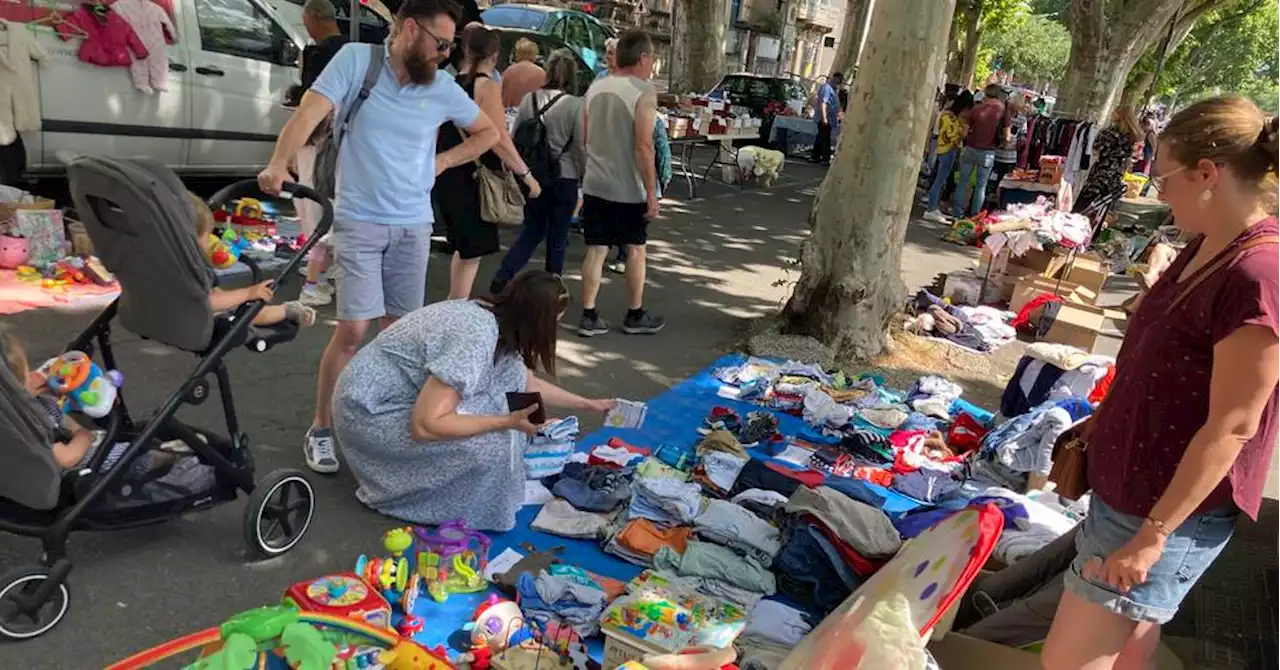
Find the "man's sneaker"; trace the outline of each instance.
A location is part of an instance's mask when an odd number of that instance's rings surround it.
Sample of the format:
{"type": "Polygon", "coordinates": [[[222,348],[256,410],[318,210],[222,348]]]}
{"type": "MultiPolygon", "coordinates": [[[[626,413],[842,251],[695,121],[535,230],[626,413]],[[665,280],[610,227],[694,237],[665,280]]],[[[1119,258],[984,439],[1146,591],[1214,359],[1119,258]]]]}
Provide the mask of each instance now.
{"type": "Polygon", "coordinates": [[[317,283],[304,286],[300,293],[298,301],[302,304],[311,307],[315,307],[327,305],[331,303],[333,299],[333,288],[327,283],[317,283]]]}
{"type": "Polygon", "coordinates": [[[606,264],[606,268],[611,272],[617,274],[625,274],[626,270],[626,265],[624,261],[612,261],[606,264]]]}
{"type": "Polygon", "coordinates": [[[930,210],[923,213],[923,219],[932,222],[947,225],[951,224],[948,218],[938,210],[930,210]]]}
{"type": "Polygon", "coordinates": [[[306,462],[309,468],[317,473],[330,474],[338,472],[340,466],[336,451],[331,429],[313,427],[308,430],[304,446],[304,454],[306,462]]]}
{"type": "Polygon", "coordinates": [[[651,314],[646,311],[634,316],[628,316],[625,320],[622,328],[625,333],[630,334],[654,334],[661,330],[665,325],[665,319],[651,314]]]}
{"type": "Polygon", "coordinates": [[[581,319],[577,329],[577,334],[581,337],[591,337],[608,333],[612,327],[603,319],[597,316],[593,318],[584,315],[581,319]]]}

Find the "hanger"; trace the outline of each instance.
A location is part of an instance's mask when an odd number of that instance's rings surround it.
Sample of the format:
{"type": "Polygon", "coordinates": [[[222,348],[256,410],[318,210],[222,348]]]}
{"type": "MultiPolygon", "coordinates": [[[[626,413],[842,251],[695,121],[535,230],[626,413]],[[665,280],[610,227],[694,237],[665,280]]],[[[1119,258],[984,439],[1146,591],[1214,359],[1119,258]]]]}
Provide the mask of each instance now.
{"type": "Polygon", "coordinates": [[[88,38],[89,34],[82,28],[79,25],[66,21],[60,13],[56,11],[51,11],[50,13],[38,19],[25,23],[28,27],[34,30],[38,28],[44,28],[58,32],[57,29],[64,26],[70,29],[71,33],[82,38],[88,38]]]}

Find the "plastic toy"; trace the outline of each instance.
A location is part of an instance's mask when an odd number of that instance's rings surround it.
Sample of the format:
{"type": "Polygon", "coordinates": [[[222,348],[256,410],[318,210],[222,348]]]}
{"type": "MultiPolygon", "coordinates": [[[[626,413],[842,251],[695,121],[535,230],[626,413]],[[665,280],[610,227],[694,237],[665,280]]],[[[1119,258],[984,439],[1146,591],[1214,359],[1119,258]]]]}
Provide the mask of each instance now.
{"type": "Polygon", "coordinates": [[[355,574],[384,594],[388,600],[397,600],[409,586],[411,572],[407,558],[402,557],[396,558],[370,558],[362,555],[358,558],[355,568],[355,574]]]}
{"type": "Polygon", "coordinates": [[[16,271],[16,275],[20,280],[27,281],[41,281],[42,275],[38,269],[29,265],[20,265],[16,271]]]}
{"type": "Polygon", "coordinates": [[[29,254],[27,239],[6,234],[0,237],[0,269],[17,269],[28,261],[29,254]]]}
{"type": "Polygon", "coordinates": [[[450,593],[468,593],[480,591],[487,587],[483,574],[487,564],[490,541],[488,537],[467,527],[463,520],[455,520],[438,526],[434,532],[422,527],[415,527],[414,532],[417,542],[417,570],[426,583],[427,592],[438,602],[444,602],[450,593]]]}
{"type": "Polygon", "coordinates": [[[221,237],[210,234],[204,247],[209,262],[217,269],[228,269],[236,263],[248,243],[232,230],[226,230],[221,237]]]}
{"type": "Polygon", "coordinates": [[[117,371],[103,372],[89,356],[80,351],[70,351],[45,363],[38,371],[45,377],[48,388],[75,411],[94,418],[105,417],[114,405],[118,387],[123,385],[123,376],[117,371]]]}
{"type": "Polygon", "coordinates": [[[293,584],[285,593],[283,602],[305,612],[318,612],[332,614],[362,621],[379,628],[391,629],[391,606],[379,592],[354,574],[342,573],[293,584]]]}

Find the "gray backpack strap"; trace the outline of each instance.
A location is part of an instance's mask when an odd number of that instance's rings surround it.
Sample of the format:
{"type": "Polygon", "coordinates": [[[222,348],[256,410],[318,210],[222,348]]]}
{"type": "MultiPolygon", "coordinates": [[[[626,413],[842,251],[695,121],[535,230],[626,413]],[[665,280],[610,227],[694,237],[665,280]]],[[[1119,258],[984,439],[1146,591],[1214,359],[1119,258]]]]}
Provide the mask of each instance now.
{"type": "Polygon", "coordinates": [[[336,143],[340,143],[342,137],[348,130],[352,122],[367,98],[368,98],[380,75],[384,60],[385,46],[381,44],[370,45],[370,61],[363,80],[357,94],[350,104],[343,118],[343,122],[335,127],[334,134],[336,143]]]}

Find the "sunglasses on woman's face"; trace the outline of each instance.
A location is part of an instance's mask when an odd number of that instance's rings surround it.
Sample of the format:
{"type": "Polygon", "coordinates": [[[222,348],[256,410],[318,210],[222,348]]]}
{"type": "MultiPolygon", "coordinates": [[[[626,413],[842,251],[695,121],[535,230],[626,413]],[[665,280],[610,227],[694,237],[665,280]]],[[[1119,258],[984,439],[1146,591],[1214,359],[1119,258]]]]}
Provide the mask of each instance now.
{"type": "Polygon", "coordinates": [[[442,39],[416,19],[412,19],[416,26],[434,41],[435,47],[438,52],[445,54],[451,52],[455,44],[451,41],[442,39]]]}
{"type": "Polygon", "coordinates": [[[1149,179],[1150,184],[1158,194],[1163,193],[1166,187],[1166,179],[1187,169],[1185,165],[1162,175],[1152,176],[1149,179]]]}

